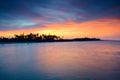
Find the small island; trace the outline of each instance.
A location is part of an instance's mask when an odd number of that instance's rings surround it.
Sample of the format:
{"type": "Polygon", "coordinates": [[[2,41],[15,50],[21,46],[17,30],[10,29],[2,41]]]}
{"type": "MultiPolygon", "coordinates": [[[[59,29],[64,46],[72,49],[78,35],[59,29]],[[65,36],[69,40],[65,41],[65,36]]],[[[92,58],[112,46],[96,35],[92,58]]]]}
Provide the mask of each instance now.
{"type": "Polygon", "coordinates": [[[54,35],[48,34],[50,35],[43,34],[39,35],[37,32],[37,34],[29,33],[31,34],[26,34],[26,36],[23,32],[23,34],[18,34],[20,35],[17,34],[13,35],[15,36],[11,38],[1,37],[0,38],[0,43],[7,42],[17,42],[15,43],[20,42],[63,42],[76,41],[98,41],[102,40],[98,38],[89,38],[87,37],[83,38],[79,38],[67,39],[63,39],[62,37],[54,35]]]}

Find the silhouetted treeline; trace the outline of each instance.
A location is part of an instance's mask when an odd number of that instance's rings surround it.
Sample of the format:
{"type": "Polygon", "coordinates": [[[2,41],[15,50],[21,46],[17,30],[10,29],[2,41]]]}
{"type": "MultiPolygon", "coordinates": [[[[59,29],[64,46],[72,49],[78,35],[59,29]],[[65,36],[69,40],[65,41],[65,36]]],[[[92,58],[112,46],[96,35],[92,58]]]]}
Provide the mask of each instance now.
{"type": "Polygon", "coordinates": [[[27,34],[25,35],[24,33],[19,35],[17,34],[15,34],[13,38],[8,38],[2,37],[0,38],[0,42],[52,42],[56,41],[60,42],[67,41],[97,41],[101,39],[95,38],[86,38],[88,37],[82,38],[68,39],[63,39],[59,36],[53,35],[48,34],[50,35],[46,35],[44,34],[40,35],[37,33],[38,34],[29,33],[31,34],[27,34]]]}
{"type": "Polygon", "coordinates": [[[14,38],[9,38],[1,37],[0,40],[2,42],[34,42],[47,41],[52,41],[59,40],[63,39],[59,36],[53,35],[48,34],[50,35],[41,34],[43,35],[35,34],[31,33],[26,35],[24,33],[19,35],[17,33],[16,35],[15,33],[14,38]]]}

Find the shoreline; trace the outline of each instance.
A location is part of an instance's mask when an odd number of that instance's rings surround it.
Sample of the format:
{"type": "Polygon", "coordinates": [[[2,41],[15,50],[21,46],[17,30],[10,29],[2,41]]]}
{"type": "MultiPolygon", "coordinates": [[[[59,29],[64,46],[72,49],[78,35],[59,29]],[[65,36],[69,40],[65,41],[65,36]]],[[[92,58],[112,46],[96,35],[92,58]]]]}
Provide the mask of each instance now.
{"type": "Polygon", "coordinates": [[[8,41],[0,42],[0,44],[5,43],[44,43],[51,42],[49,43],[56,42],[86,42],[91,41],[89,42],[98,41],[106,41],[104,40],[55,40],[53,41],[8,41]]]}

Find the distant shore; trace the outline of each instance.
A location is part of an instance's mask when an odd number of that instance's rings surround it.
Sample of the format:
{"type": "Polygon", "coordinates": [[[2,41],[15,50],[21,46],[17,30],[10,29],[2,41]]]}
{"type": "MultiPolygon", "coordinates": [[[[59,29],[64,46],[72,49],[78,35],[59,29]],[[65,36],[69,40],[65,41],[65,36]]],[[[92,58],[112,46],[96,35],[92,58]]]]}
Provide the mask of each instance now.
{"type": "Polygon", "coordinates": [[[15,43],[24,42],[22,43],[29,42],[65,42],[78,41],[99,41],[102,39],[96,38],[87,38],[89,37],[80,38],[66,39],[61,38],[60,36],[52,35],[48,34],[50,35],[41,34],[43,35],[35,34],[31,33],[26,35],[24,33],[19,35],[15,34],[15,37],[11,38],[0,37],[0,43],[4,43],[9,42],[15,43]]]}
{"type": "Polygon", "coordinates": [[[55,40],[39,40],[35,41],[37,40],[33,41],[35,40],[29,41],[24,41],[16,40],[18,41],[11,39],[13,40],[0,40],[0,43],[26,43],[39,42],[39,43],[42,42],[42,43],[45,42],[67,42],[80,41],[103,41],[101,39],[95,38],[88,38],[90,39],[80,38],[81,39],[77,38],[75,39],[69,39],[55,40]]]}

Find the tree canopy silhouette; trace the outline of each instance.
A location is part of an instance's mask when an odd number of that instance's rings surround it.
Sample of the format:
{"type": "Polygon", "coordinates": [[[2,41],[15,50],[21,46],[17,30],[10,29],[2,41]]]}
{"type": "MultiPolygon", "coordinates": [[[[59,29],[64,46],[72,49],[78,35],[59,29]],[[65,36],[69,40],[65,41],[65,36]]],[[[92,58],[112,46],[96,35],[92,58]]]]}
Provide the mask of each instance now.
{"type": "Polygon", "coordinates": [[[89,37],[81,38],[68,39],[64,39],[59,36],[55,35],[48,34],[50,35],[43,34],[39,35],[37,32],[37,34],[29,33],[31,34],[26,34],[22,33],[24,34],[15,34],[13,38],[8,38],[2,37],[0,38],[0,42],[49,42],[60,41],[58,42],[63,41],[96,41],[97,39],[97,41],[101,39],[97,38],[87,38],[89,37]]]}
{"type": "Polygon", "coordinates": [[[31,33],[26,35],[24,33],[19,35],[15,34],[15,39],[20,40],[26,40],[31,41],[35,40],[39,40],[43,41],[41,40],[47,41],[56,40],[60,40],[62,38],[60,36],[52,35],[48,34],[50,35],[44,35],[46,34],[39,35],[38,33],[36,34],[31,33]]]}

